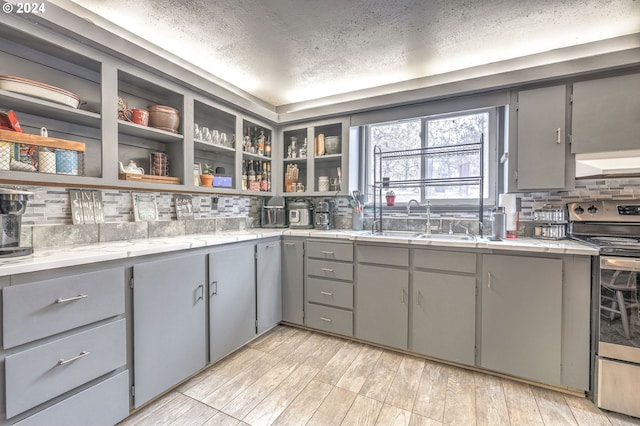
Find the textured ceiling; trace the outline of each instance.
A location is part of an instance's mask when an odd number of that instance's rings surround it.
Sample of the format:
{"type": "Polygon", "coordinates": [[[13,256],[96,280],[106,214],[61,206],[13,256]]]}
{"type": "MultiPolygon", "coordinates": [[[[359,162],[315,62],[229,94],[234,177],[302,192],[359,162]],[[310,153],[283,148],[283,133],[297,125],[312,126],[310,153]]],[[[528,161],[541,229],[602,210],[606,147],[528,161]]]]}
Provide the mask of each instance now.
{"type": "Polygon", "coordinates": [[[278,106],[415,79],[571,46],[640,32],[640,0],[286,0],[53,0],[57,4],[101,25],[102,19],[117,24],[109,30],[127,36],[119,28],[130,32],[274,106],[278,106]]]}

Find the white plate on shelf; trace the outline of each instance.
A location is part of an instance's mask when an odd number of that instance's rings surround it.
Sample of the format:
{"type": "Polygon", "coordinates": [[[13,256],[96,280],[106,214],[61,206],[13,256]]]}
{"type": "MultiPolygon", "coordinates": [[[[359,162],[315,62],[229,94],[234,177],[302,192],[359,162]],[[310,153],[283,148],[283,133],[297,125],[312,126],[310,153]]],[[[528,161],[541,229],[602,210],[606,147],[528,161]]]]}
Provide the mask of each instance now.
{"type": "Polygon", "coordinates": [[[18,77],[0,75],[0,89],[57,103],[68,106],[72,108],[78,108],[81,99],[74,93],[52,86],[40,82],[18,77]]]}

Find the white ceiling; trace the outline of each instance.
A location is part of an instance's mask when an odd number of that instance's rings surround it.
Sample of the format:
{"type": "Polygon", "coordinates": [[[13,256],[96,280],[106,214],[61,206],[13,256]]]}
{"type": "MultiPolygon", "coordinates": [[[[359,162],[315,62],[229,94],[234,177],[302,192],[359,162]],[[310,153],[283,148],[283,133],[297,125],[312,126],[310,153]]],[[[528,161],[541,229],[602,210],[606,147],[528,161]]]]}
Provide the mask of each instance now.
{"type": "Polygon", "coordinates": [[[466,69],[473,67],[640,32],[640,0],[297,0],[52,0],[59,6],[165,56],[175,55],[200,69],[241,89],[275,107],[358,91],[353,97],[363,97],[363,90],[466,69]]]}

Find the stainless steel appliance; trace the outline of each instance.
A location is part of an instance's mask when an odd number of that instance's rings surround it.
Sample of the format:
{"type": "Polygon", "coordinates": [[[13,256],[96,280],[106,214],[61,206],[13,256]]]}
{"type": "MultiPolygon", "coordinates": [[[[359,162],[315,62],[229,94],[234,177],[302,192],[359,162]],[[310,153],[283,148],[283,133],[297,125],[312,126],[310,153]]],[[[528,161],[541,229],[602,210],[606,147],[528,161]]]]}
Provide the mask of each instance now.
{"type": "Polygon", "coordinates": [[[288,206],[288,210],[289,228],[313,228],[313,209],[310,201],[303,199],[296,199],[298,200],[291,201],[288,206]]]}
{"type": "Polygon", "coordinates": [[[334,210],[334,202],[331,200],[323,200],[315,202],[315,228],[321,230],[325,230],[332,229],[334,226],[333,220],[334,210]]]}
{"type": "Polygon", "coordinates": [[[6,188],[0,188],[0,222],[1,226],[0,235],[0,257],[7,257],[27,255],[32,253],[32,247],[20,247],[21,225],[22,215],[26,209],[28,197],[31,193],[30,192],[6,188]]]}
{"type": "Polygon", "coordinates": [[[504,207],[499,206],[494,208],[491,215],[491,226],[492,226],[490,239],[496,241],[502,240],[506,238],[506,215],[504,207]]]}
{"type": "Polygon", "coordinates": [[[261,226],[265,228],[282,228],[287,227],[287,213],[284,198],[280,197],[271,197],[263,206],[261,212],[261,226]]]}
{"type": "Polygon", "coordinates": [[[570,232],[573,237],[589,243],[599,248],[600,256],[594,267],[592,326],[594,333],[594,381],[593,386],[595,403],[601,408],[640,417],[640,327],[640,306],[638,302],[640,267],[640,201],[608,201],[569,203],[570,232]]]}

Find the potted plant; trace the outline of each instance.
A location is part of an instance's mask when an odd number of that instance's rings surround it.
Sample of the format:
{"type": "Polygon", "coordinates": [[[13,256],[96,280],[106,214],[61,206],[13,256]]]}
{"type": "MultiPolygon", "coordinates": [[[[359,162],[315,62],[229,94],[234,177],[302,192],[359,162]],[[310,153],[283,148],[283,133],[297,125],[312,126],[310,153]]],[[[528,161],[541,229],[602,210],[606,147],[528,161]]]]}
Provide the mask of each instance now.
{"type": "Polygon", "coordinates": [[[395,204],[395,200],[396,196],[394,192],[395,191],[390,190],[389,192],[388,190],[385,196],[386,198],[386,202],[387,206],[394,206],[395,204]]]}
{"type": "Polygon", "coordinates": [[[201,182],[203,187],[208,187],[212,186],[213,180],[213,171],[212,167],[205,163],[202,172],[200,176],[201,182]]]}

